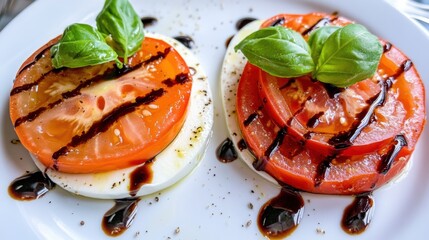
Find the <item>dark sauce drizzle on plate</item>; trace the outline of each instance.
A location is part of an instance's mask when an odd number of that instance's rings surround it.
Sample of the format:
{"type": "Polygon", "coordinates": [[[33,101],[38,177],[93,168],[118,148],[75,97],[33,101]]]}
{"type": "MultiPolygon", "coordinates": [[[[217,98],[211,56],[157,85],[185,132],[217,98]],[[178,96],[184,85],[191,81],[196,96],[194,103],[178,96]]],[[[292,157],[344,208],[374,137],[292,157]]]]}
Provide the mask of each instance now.
{"type": "Polygon", "coordinates": [[[131,226],[132,223],[136,214],[137,210],[138,203],[140,199],[138,198],[130,198],[128,199],[123,199],[115,200],[115,205],[104,214],[102,221],[102,228],[105,233],[110,236],[118,236],[131,226]]]}
{"type": "Polygon", "coordinates": [[[228,138],[227,138],[217,147],[216,152],[217,159],[221,162],[226,163],[228,163],[236,160],[238,157],[236,150],[235,150],[233,142],[228,138]]]}
{"type": "MultiPolygon", "coordinates": [[[[244,17],[240,19],[236,22],[235,28],[236,26],[236,30],[240,30],[241,29],[248,24],[253,21],[257,20],[256,18],[252,17],[244,17]]],[[[235,35],[231,35],[225,42],[225,47],[227,48],[229,45],[234,36],[235,35]]]]}
{"type": "Polygon", "coordinates": [[[156,158],[147,161],[142,165],[141,166],[136,168],[130,175],[130,187],[129,185],[130,196],[135,197],[138,192],[142,186],[146,184],[151,183],[153,179],[153,175],[152,166],[156,158]]]}
{"type": "Polygon", "coordinates": [[[155,25],[158,21],[158,19],[154,17],[148,16],[144,17],[142,17],[141,20],[145,28],[148,27],[155,25]]]}
{"type": "Polygon", "coordinates": [[[8,189],[9,195],[13,198],[17,200],[34,200],[44,196],[46,193],[55,188],[56,184],[49,179],[45,174],[40,171],[30,173],[26,174],[16,179],[9,185],[8,189]]]}
{"type": "Polygon", "coordinates": [[[367,194],[357,195],[352,202],[349,206],[348,205],[344,211],[341,223],[342,228],[346,233],[353,234],[359,234],[363,232],[367,228],[371,221],[373,217],[374,209],[374,201],[372,197],[371,193],[365,193],[367,194]]]}
{"type": "MultiPolygon", "coordinates": [[[[268,201],[261,209],[258,216],[258,226],[262,234],[268,237],[286,237],[297,227],[301,219],[304,206],[304,202],[298,191],[288,186],[283,186],[278,196],[268,201]],[[288,220],[282,221],[278,220],[283,218],[288,220]]],[[[356,122],[348,132],[338,134],[329,141],[333,145],[338,149],[331,154],[327,156],[320,164],[317,169],[315,179],[315,186],[319,185],[324,181],[325,174],[329,172],[330,164],[342,150],[350,146],[364,128],[373,121],[372,117],[376,108],[384,104],[387,92],[398,77],[411,68],[412,64],[411,60],[406,60],[401,65],[396,73],[384,80],[380,80],[381,92],[373,98],[368,100],[368,107],[358,114],[356,122]]],[[[374,201],[372,197],[372,193],[367,193],[356,196],[351,204],[345,209],[341,223],[342,228],[346,233],[353,234],[358,234],[363,232],[372,221],[374,201]]],[[[378,169],[378,173],[386,174],[389,170],[394,160],[402,148],[407,145],[407,141],[403,135],[398,135],[395,138],[389,150],[385,155],[381,156],[381,163],[378,169]]],[[[278,148],[282,144],[285,137],[288,137],[287,131],[288,127],[286,126],[278,131],[276,137],[265,152],[263,157],[254,161],[252,166],[259,171],[263,171],[270,157],[278,148]]],[[[326,25],[338,18],[337,12],[333,18],[323,18],[305,30],[302,34],[305,35],[318,28],[326,25]]],[[[331,98],[336,98],[344,89],[325,84],[326,91],[331,98]]],[[[318,120],[324,113],[321,111],[308,120],[307,126],[310,128],[317,126],[318,120]]],[[[255,112],[250,114],[243,124],[246,127],[259,117],[259,113],[255,112]]],[[[247,148],[247,142],[242,138],[238,143],[239,150],[242,151],[247,148]]],[[[306,140],[311,139],[313,133],[308,131],[300,141],[303,146],[306,140]]],[[[280,18],[273,22],[271,26],[275,26],[284,24],[284,19],[280,18]]],[[[295,79],[291,79],[283,86],[279,90],[290,87],[294,83],[295,79]]],[[[383,47],[384,53],[388,52],[392,46],[388,41],[383,47]]],[[[235,152],[233,144],[229,143],[228,152],[235,152]]],[[[232,140],[227,139],[217,148],[220,149],[227,142],[232,140]]],[[[233,36],[226,41],[227,48],[233,36]]],[[[241,21],[239,21],[236,26],[242,26],[241,21]]],[[[287,122],[291,124],[294,117],[287,122]]],[[[264,106],[261,106],[258,111],[262,110],[264,106]]],[[[302,111],[298,110],[295,115],[302,111]]]]}
{"type": "Polygon", "coordinates": [[[175,39],[181,43],[189,49],[193,49],[195,45],[195,43],[193,39],[191,38],[193,37],[187,36],[177,36],[173,38],[175,39]]]}
{"type": "Polygon", "coordinates": [[[264,235],[268,237],[283,238],[291,234],[296,228],[299,224],[302,218],[304,210],[304,201],[300,193],[297,191],[288,187],[282,187],[281,191],[277,196],[273,198],[263,205],[258,215],[258,226],[260,230],[264,235]]]}

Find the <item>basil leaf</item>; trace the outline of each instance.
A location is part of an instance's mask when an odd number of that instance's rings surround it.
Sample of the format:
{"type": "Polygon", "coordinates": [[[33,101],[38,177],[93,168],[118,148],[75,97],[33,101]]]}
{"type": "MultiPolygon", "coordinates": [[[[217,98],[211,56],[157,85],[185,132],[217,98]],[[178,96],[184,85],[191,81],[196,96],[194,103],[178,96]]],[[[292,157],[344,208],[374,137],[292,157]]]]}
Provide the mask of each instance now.
{"type": "Polygon", "coordinates": [[[90,25],[77,23],[71,25],[66,28],[60,40],[56,44],[51,47],[51,54],[53,67],[56,68],[66,67],[73,68],[99,64],[114,60],[118,57],[116,53],[104,40],[103,35],[90,25]]]}
{"type": "Polygon", "coordinates": [[[140,49],[144,38],[143,25],[139,17],[128,0],[106,0],[103,8],[96,18],[97,27],[100,32],[109,36],[108,38],[108,42],[118,54],[119,56],[124,58],[124,63],[127,63],[127,58],[132,55],[140,49]]]}
{"type": "Polygon", "coordinates": [[[251,34],[235,46],[235,51],[240,50],[247,58],[249,62],[274,76],[283,77],[296,77],[304,75],[313,71],[315,66],[310,53],[310,49],[307,43],[300,34],[290,29],[280,26],[261,29],[251,34]]]}
{"type": "Polygon", "coordinates": [[[383,50],[381,45],[377,37],[368,32],[366,28],[358,24],[350,24],[336,31],[328,37],[321,51],[313,77],[320,81],[334,85],[338,87],[347,87],[357,82],[373,76],[378,66],[383,50]]]}
{"type": "Polygon", "coordinates": [[[310,47],[313,60],[317,63],[320,55],[321,50],[327,39],[331,34],[341,28],[338,26],[324,26],[312,32],[308,40],[308,43],[310,47]]]}

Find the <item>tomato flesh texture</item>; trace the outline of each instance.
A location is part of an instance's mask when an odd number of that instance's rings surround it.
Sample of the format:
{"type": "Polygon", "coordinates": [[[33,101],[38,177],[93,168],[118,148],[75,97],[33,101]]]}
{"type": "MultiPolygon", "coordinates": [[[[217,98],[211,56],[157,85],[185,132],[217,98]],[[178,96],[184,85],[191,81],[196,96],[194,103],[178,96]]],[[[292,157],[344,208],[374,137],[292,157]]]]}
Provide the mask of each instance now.
{"type": "Polygon", "coordinates": [[[18,74],[13,88],[44,78],[39,84],[26,91],[11,95],[10,103],[11,122],[16,123],[17,119],[43,107],[48,108],[33,121],[27,121],[14,128],[23,145],[41,161],[45,166],[69,173],[83,173],[102,172],[119,169],[142,163],[154,157],[167,146],[179,132],[185,119],[192,85],[189,69],[182,57],[164,41],[146,37],[140,50],[129,59],[129,66],[137,68],[127,73],[112,77],[103,75],[114,68],[114,63],[109,63],[81,68],[53,71],[47,74],[52,68],[48,51],[33,65],[18,74]],[[81,144],[67,147],[67,152],[54,159],[53,154],[71,142],[77,136],[85,135],[93,125],[117,111],[118,118],[81,144]],[[135,103],[137,98],[148,97],[155,90],[163,90],[162,94],[146,104],[142,104],[122,113],[117,109],[127,104],[135,103]],[[102,79],[82,88],[77,96],[65,99],[62,94],[75,90],[81,83],[97,76],[104,76],[102,79]],[[165,79],[173,83],[178,75],[189,77],[190,80],[171,85],[166,84],[165,79]],[[153,57],[163,55],[164,56],[147,64],[137,65],[153,57]],[[62,99],[61,103],[51,108],[49,104],[62,99]],[[167,53],[163,54],[167,49],[172,49],[167,53]]]}
{"type": "MultiPolygon", "coordinates": [[[[279,181],[305,191],[329,194],[354,194],[371,191],[394,178],[406,165],[425,124],[425,94],[423,84],[414,66],[412,66],[393,80],[383,104],[375,109],[370,122],[360,133],[351,146],[341,150],[335,149],[327,142],[332,136],[343,131],[347,131],[359,112],[368,105],[368,100],[379,94],[381,88],[378,79],[396,75],[408,58],[392,45],[382,56],[378,70],[374,78],[360,82],[339,93],[332,100],[323,84],[312,81],[307,75],[293,80],[294,85],[288,83],[291,79],[276,78],[249,64],[245,68],[239,83],[237,95],[237,112],[239,124],[244,139],[257,160],[263,162],[263,169],[279,181]],[[399,151],[387,173],[380,173],[379,168],[393,144],[396,135],[403,135],[408,143],[399,151]],[[268,157],[266,152],[282,128],[287,129],[287,134],[281,146],[268,157]],[[324,172],[323,180],[316,184],[316,180],[321,163],[334,153],[335,157],[324,172]],[[328,111],[333,120],[316,119],[318,123],[309,127],[307,124],[314,114],[328,111]],[[243,123],[256,111],[258,117],[247,126],[243,123]],[[307,138],[310,131],[311,139],[307,138]]],[[[330,18],[332,24],[343,25],[351,22],[344,18],[331,16],[321,13],[312,13],[307,15],[293,15],[283,14],[275,16],[264,23],[263,28],[279,22],[300,32],[304,32],[323,18],[330,18]]],[[[381,41],[383,45],[388,43],[381,41]]]]}
{"type": "Polygon", "coordinates": [[[279,148],[268,157],[266,151],[275,140],[278,133],[281,128],[272,120],[258,94],[257,79],[259,69],[253,65],[247,64],[244,70],[238,86],[237,95],[237,117],[243,137],[246,142],[248,147],[258,161],[265,161],[262,169],[279,181],[301,190],[317,193],[334,194],[353,194],[370,191],[384,184],[399,173],[405,166],[410,156],[410,151],[404,147],[396,158],[401,158],[401,161],[395,161],[389,171],[386,175],[380,174],[376,171],[381,161],[381,155],[387,151],[388,146],[371,153],[352,156],[348,156],[340,155],[333,161],[321,184],[316,186],[315,179],[318,166],[322,161],[326,159],[326,155],[313,151],[306,147],[306,144],[287,134],[279,148]],[[245,123],[249,116],[254,113],[258,113],[258,117],[253,120],[247,127],[245,123]]]}

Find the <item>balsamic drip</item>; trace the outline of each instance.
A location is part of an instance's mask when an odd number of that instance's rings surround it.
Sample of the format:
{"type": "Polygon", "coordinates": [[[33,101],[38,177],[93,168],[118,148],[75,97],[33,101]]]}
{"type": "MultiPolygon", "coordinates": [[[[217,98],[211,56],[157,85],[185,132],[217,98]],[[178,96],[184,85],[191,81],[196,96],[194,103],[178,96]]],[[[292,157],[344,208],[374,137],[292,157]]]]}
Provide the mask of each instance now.
{"type": "Polygon", "coordinates": [[[319,123],[319,118],[324,115],[324,112],[319,112],[309,119],[306,125],[307,125],[307,127],[311,128],[315,128],[319,123]]]}
{"type": "Polygon", "coordinates": [[[242,18],[237,21],[235,26],[237,30],[241,30],[243,27],[252,22],[258,19],[251,17],[245,17],[243,18],[242,18]]]}
{"type": "Polygon", "coordinates": [[[300,193],[294,190],[287,187],[283,187],[280,192],[279,195],[265,203],[261,209],[258,216],[258,226],[260,230],[263,234],[269,238],[273,237],[278,238],[283,238],[291,234],[296,228],[299,224],[302,218],[304,210],[304,201],[300,193]]]}
{"type": "Polygon", "coordinates": [[[329,169],[331,165],[331,163],[336,157],[336,155],[330,155],[332,156],[327,156],[323,161],[318,164],[315,177],[314,176],[315,186],[320,186],[320,185],[325,178],[326,174],[329,173],[329,169]]]}
{"type": "Polygon", "coordinates": [[[329,17],[326,17],[322,18],[313,25],[311,26],[307,29],[302,32],[303,37],[304,36],[315,30],[328,24],[332,21],[329,17]]]}
{"type": "Polygon", "coordinates": [[[283,142],[284,139],[287,133],[287,128],[281,128],[277,133],[276,137],[268,148],[265,152],[265,157],[267,157],[269,159],[271,156],[278,148],[283,142]]]}
{"type": "Polygon", "coordinates": [[[294,83],[296,82],[296,79],[292,78],[293,79],[289,79],[288,82],[283,85],[278,89],[282,90],[288,88],[294,83]]]}
{"type": "MultiPolygon", "coordinates": [[[[61,156],[66,155],[70,147],[75,147],[86,142],[99,133],[107,131],[111,125],[119,119],[119,118],[132,112],[138,107],[142,105],[147,105],[153,102],[162,96],[166,91],[162,88],[154,90],[144,96],[137,97],[134,102],[128,102],[121,105],[115,108],[110,112],[103,116],[103,118],[96,122],[94,122],[87,132],[83,132],[81,135],[77,135],[73,137],[71,141],[65,146],[61,148],[57,151],[53,153],[52,157],[55,161],[61,156]]],[[[53,165],[56,167],[56,164],[53,165]]]]}
{"type": "Polygon", "coordinates": [[[402,74],[407,71],[411,68],[413,64],[411,60],[408,59],[401,63],[401,64],[398,70],[398,71],[394,72],[396,73],[394,74],[387,79],[389,79],[393,82],[396,79],[402,74]]]}
{"type": "Polygon", "coordinates": [[[343,91],[344,91],[345,88],[340,88],[333,85],[327,83],[323,83],[323,85],[327,93],[330,98],[334,98],[340,93],[343,91]]]}
{"type": "Polygon", "coordinates": [[[115,200],[115,205],[104,214],[102,222],[102,228],[105,233],[110,236],[118,236],[124,232],[132,223],[136,214],[137,210],[138,203],[140,199],[136,198],[130,199],[123,199],[115,200]]]}
{"type": "Polygon", "coordinates": [[[225,42],[225,47],[228,48],[230,44],[230,43],[232,40],[234,36],[233,34],[232,36],[228,37],[226,41],[225,42]]]}
{"type": "Polygon", "coordinates": [[[255,170],[260,171],[264,171],[265,169],[265,167],[269,160],[267,157],[263,156],[263,157],[256,159],[253,161],[252,166],[253,166],[255,170]]]}
{"type": "Polygon", "coordinates": [[[253,113],[249,115],[247,119],[245,119],[245,121],[243,123],[245,127],[249,126],[252,122],[258,118],[258,113],[253,113]]]}
{"type": "Polygon", "coordinates": [[[378,172],[382,174],[386,174],[390,169],[392,165],[394,160],[403,147],[407,146],[407,142],[404,136],[402,135],[397,135],[394,140],[394,143],[389,150],[385,155],[381,156],[381,163],[378,167],[378,172]]]}
{"type": "Polygon", "coordinates": [[[244,139],[241,139],[237,144],[240,151],[242,151],[248,148],[247,144],[244,139]]]}
{"type": "Polygon", "coordinates": [[[237,159],[238,157],[236,150],[235,150],[233,142],[228,138],[226,138],[218,147],[216,150],[216,155],[219,161],[224,163],[228,163],[233,161],[237,159]]]}
{"type": "Polygon", "coordinates": [[[372,219],[374,210],[374,201],[370,193],[365,194],[356,196],[354,200],[345,210],[342,218],[341,225],[343,229],[346,233],[353,234],[359,234],[363,232],[367,227],[370,223],[372,219]]]}
{"type": "Polygon", "coordinates": [[[34,200],[39,198],[43,196],[48,192],[53,189],[56,185],[46,176],[40,171],[29,173],[20,177],[16,179],[9,185],[8,189],[9,195],[13,198],[17,200],[34,200]]]}
{"type": "Polygon", "coordinates": [[[281,26],[285,24],[285,18],[282,17],[273,22],[270,26],[281,26]]]}
{"type": "Polygon", "coordinates": [[[143,185],[147,184],[152,182],[153,178],[153,172],[152,167],[153,163],[155,160],[155,158],[152,159],[147,161],[141,166],[137,168],[131,172],[130,177],[130,187],[129,185],[130,196],[135,197],[138,192],[143,185]]]}
{"type": "Polygon", "coordinates": [[[385,53],[389,51],[390,51],[390,50],[392,46],[393,45],[389,42],[386,42],[384,46],[383,47],[383,52],[385,53]]]}
{"type": "Polygon", "coordinates": [[[148,16],[146,17],[142,17],[141,20],[145,28],[151,26],[155,25],[158,21],[158,19],[154,17],[148,16]]]}
{"type": "Polygon", "coordinates": [[[173,38],[180,42],[186,47],[190,49],[194,49],[193,48],[195,44],[194,40],[189,36],[177,36],[173,38]]]}

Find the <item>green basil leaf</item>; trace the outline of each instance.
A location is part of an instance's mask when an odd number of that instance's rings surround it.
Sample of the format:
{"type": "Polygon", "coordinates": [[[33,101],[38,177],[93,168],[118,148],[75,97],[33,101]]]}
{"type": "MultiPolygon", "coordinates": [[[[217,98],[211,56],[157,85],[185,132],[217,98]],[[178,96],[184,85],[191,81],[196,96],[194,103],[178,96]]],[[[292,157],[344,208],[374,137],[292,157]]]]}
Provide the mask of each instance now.
{"type": "Polygon", "coordinates": [[[127,58],[132,55],[140,49],[144,36],[143,25],[141,20],[128,0],[106,0],[103,8],[96,18],[97,27],[100,32],[109,36],[108,39],[112,39],[108,42],[118,54],[119,56],[124,58],[124,63],[127,63],[127,58]]]}
{"type": "Polygon", "coordinates": [[[264,28],[251,34],[235,46],[235,52],[239,50],[245,55],[249,62],[274,76],[283,77],[296,77],[304,75],[313,71],[315,66],[311,56],[310,49],[304,38],[298,33],[290,29],[280,26],[264,28]]]}
{"type": "Polygon", "coordinates": [[[53,67],[56,68],[66,67],[73,68],[99,64],[111,61],[116,60],[118,56],[114,50],[105,42],[103,35],[90,25],[77,23],[71,25],[66,28],[60,40],[56,44],[51,47],[51,54],[53,67]]]}
{"type": "Polygon", "coordinates": [[[373,76],[378,66],[383,50],[378,38],[370,33],[366,28],[358,24],[350,24],[334,32],[326,41],[322,48],[313,77],[322,82],[328,83],[340,87],[347,87],[357,82],[373,76]]]}
{"type": "Polygon", "coordinates": [[[323,46],[325,43],[327,39],[332,33],[341,28],[342,27],[336,26],[324,26],[312,32],[308,40],[308,43],[310,47],[313,60],[317,63],[323,46]]]}

